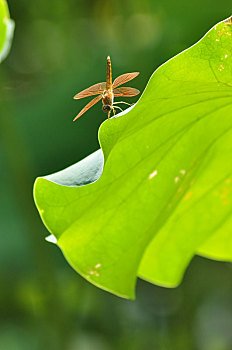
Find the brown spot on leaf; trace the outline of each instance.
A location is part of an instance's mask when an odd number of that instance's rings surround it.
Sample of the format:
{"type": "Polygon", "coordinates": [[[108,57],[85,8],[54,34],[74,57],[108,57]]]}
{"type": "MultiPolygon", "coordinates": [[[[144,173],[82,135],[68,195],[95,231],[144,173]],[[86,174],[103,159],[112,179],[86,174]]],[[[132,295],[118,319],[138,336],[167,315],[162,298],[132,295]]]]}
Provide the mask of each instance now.
{"type": "Polygon", "coordinates": [[[222,63],[218,69],[220,71],[221,71],[225,68],[224,67],[222,63]]]}
{"type": "Polygon", "coordinates": [[[230,24],[231,26],[232,22],[232,16],[225,21],[226,24],[230,24]]]}

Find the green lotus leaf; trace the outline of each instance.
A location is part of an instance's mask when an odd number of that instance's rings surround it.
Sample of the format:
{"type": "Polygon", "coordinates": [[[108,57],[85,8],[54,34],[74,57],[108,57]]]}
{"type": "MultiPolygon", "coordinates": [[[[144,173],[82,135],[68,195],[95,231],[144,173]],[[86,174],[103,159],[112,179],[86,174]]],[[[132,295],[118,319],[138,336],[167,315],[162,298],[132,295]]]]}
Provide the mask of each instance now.
{"type": "Polygon", "coordinates": [[[6,57],[9,52],[13,35],[14,29],[14,23],[10,18],[7,3],[5,0],[0,0],[0,62],[6,57]]]}
{"type": "Polygon", "coordinates": [[[196,44],[165,63],[154,72],[142,96],[136,104],[116,117],[106,121],[100,126],[99,137],[101,149],[78,163],[58,173],[37,179],[35,183],[34,194],[37,207],[44,223],[52,235],[50,239],[58,245],[73,268],[85,278],[94,284],[117,295],[129,298],[134,298],[136,279],[140,277],[158,285],[173,287],[180,283],[186,268],[196,253],[214,259],[232,261],[232,77],[232,20],[228,19],[215,26],[196,44]]]}

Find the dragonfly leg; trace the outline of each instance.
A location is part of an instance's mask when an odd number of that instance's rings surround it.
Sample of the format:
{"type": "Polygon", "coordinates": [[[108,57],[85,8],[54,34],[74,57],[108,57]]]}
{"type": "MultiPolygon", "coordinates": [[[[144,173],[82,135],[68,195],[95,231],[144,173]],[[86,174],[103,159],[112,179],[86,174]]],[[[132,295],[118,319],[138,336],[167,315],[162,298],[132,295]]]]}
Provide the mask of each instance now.
{"type": "Polygon", "coordinates": [[[126,104],[131,106],[135,103],[132,103],[132,104],[122,101],[118,102],[114,102],[114,104],[118,104],[121,103],[126,104]]]}
{"type": "Polygon", "coordinates": [[[108,120],[110,117],[110,110],[108,113],[108,120]]]}
{"type": "Polygon", "coordinates": [[[117,108],[121,110],[123,112],[122,108],[118,106],[114,106],[113,109],[117,108]]]}

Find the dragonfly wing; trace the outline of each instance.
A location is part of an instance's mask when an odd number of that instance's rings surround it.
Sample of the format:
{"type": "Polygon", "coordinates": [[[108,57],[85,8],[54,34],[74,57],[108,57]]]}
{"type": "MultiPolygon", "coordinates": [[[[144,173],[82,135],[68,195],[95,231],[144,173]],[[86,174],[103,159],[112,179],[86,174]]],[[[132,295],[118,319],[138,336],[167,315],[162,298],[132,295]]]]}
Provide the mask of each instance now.
{"type": "Polygon", "coordinates": [[[113,84],[113,88],[115,88],[133,79],[139,75],[141,73],[137,72],[132,72],[134,73],[128,73],[121,75],[114,80],[113,84]]]}
{"type": "Polygon", "coordinates": [[[86,111],[99,101],[102,97],[101,95],[100,95],[96,97],[87,104],[79,113],[74,119],[73,121],[74,121],[84,114],[86,111]]]}
{"type": "Polygon", "coordinates": [[[74,96],[74,99],[80,99],[89,96],[93,95],[102,94],[106,88],[106,84],[107,83],[103,82],[94,85],[80,92],[74,96]]]}
{"type": "Polygon", "coordinates": [[[124,96],[125,97],[130,97],[138,95],[141,92],[137,89],[128,87],[120,87],[122,88],[117,88],[113,90],[114,97],[124,96]]]}

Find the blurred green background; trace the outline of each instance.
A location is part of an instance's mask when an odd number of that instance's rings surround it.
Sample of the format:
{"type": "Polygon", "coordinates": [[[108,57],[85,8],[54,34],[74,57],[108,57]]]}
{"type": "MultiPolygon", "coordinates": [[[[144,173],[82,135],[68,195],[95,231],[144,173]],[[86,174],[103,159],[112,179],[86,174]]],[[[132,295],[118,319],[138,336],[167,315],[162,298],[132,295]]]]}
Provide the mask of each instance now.
{"type": "Polygon", "coordinates": [[[114,77],[127,72],[140,71],[140,76],[130,84],[142,91],[153,71],[168,59],[195,43],[216,23],[232,14],[231,1],[197,0],[189,2],[182,0],[173,1],[137,0],[58,0],[22,1],[8,0],[11,16],[17,24],[11,53],[0,67],[0,194],[1,198],[0,225],[1,242],[0,247],[0,349],[9,350],[93,350],[123,349],[192,350],[232,350],[232,271],[230,263],[220,263],[197,257],[193,260],[180,287],[171,290],[151,285],[139,280],[137,286],[137,301],[123,300],[96,288],[77,275],[64,259],[58,248],[43,240],[48,233],[40,220],[33,203],[32,192],[33,183],[36,176],[48,174],[62,169],[78,161],[99,148],[97,136],[98,127],[105,118],[100,102],[74,124],[72,120],[89,99],[73,101],[73,95],[88,86],[105,80],[107,55],[111,55],[114,77]]]}

